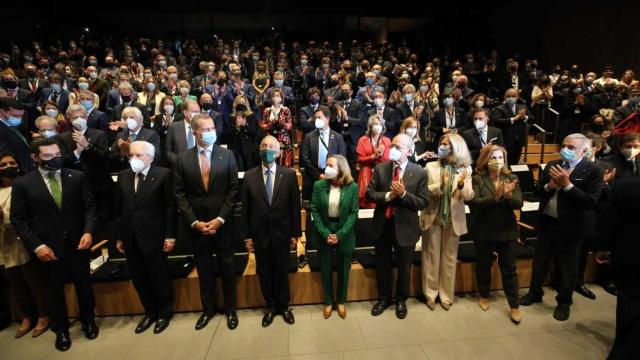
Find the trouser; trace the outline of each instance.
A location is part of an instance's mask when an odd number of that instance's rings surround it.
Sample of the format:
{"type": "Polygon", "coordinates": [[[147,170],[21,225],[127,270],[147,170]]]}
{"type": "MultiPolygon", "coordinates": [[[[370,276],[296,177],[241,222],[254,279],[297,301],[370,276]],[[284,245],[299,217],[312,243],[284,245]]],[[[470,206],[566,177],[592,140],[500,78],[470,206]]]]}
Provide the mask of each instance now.
{"type": "Polygon", "coordinates": [[[502,241],[498,242],[482,241],[475,241],[476,257],[477,255],[476,271],[479,293],[482,298],[488,298],[490,290],[491,278],[492,259],[494,251],[498,253],[498,262],[501,274],[503,287],[504,292],[510,307],[514,309],[519,307],[518,290],[518,283],[516,267],[517,255],[517,245],[515,241],[502,241]]]}
{"type": "Polygon", "coordinates": [[[77,250],[73,245],[66,241],[62,248],[63,254],[56,254],[58,260],[46,262],[38,261],[42,269],[43,279],[45,283],[45,295],[50,307],[50,314],[52,330],[56,332],[68,331],[69,323],[67,307],[64,296],[65,283],[69,274],[73,285],[74,285],[79,307],[79,319],[84,322],[93,319],[95,306],[95,297],[91,281],[89,264],[90,260],[90,250],[77,250]]]}
{"type": "Polygon", "coordinates": [[[552,259],[554,261],[555,269],[555,277],[558,283],[557,288],[558,294],[556,298],[558,305],[568,305],[572,304],[572,294],[575,287],[578,258],[582,243],[580,239],[569,233],[558,219],[542,214],[540,217],[540,234],[537,244],[533,264],[533,269],[530,288],[530,293],[536,297],[540,297],[544,294],[542,286],[548,274],[552,259]]]}
{"type": "MultiPolygon", "coordinates": [[[[337,273],[337,293],[335,299],[338,304],[346,304],[352,256],[353,251],[343,251],[336,245],[321,244],[318,249],[320,264],[320,270],[324,294],[324,301],[325,305],[331,305],[334,301],[333,268],[335,262],[337,273]]],[[[327,224],[330,232],[335,234],[339,229],[338,221],[332,221],[327,224]]]]}
{"type": "Polygon", "coordinates": [[[125,243],[125,254],[131,274],[133,284],[138,294],[147,316],[166,318],[170,317],[173,312],[172,288],[166,254],[160,249],[153,251],[143,251],[138,245],[136,239],[133,239],[132,244],[125,243]]]}
{"type": "Polygon", "coordinates": [[[35,261],[31,261],[25,264],[8,268],[6,270],[7,277],[9,281],[10,290],[16,302],[20,318],[25,318],[46,317],[48,313],[48,307],[45,301],[44,292],[44,285],[42,281],[42,277],[35,261]]]}
{"type": "Polygon", "coordinates": [[[455,233],[451,225],[444,226],[436,224],[432,224],[427,230],[422,232],[423,245],[422,250],[422,279],[423,291],[426,299],[434,302],[439,295],[441,303],[452,304],[454,296],[459,237],[455,233]]]}
{"type": "Polygon", "coordinates": [[[620,264],[613,267],[613,271],[615,284],[619,292],[617,297],[616,314],[616,331],[614,343],[611,349],[608,359],[615,360],[623,360],[636,358],[638,355],[638,350],[640,342],[640,267],[636,266],[628,266],[620,264]]]}
{"type": "Polygon", "coordinates": [[[263,248],[255,247],[255,256],[257,271],[259,278],[261,290],[264,298],[270,311],[283,312],[287,310],[290,300],[290,291],[288,271],[289,247],[290,239],[285,238],[275,241],[263,248]]]}
{"type": "Polygon", "coordinates": [[[224,309],[225,313],[231,313],[235,312],[235,272],[233,263],[234,259],[234,252],[232,246],[226,244],[231,239],[225,239],[222,234],[217,234],[212,236],[199,235],[193,239],[194,261],[198,274],[202,307],[205,313],[212,315],[216,312],[214,292],[214,284],[213,261],[212,254],[215,252],[221,273],[224,304],[224,309]]]}
{"type": "Polygon", "coordinates": [[[382,236],[375,240],[376,264],[376,273],[378,292],[379,298],[383,300],[391,300],[392,296],[392,285],[393,281],[392,272],[392,262],[393,254],[395,254],[397,272],[396,285],[396,299],[404,301],[409,297],[410,289],[410,281],[412,261],[412,255],[414,251],[414,246],[407,247],[399,245],[398,241],[395,234],[395,218],[386,219],[383,231],[382,236]]]}
{"type": "Polygon", "coordinates": [[[516,141],[512,146],[506,147],[508,160],[508,164],[511,165],[515,165],[519,163],[522,152],[522,145],[518,142],[516,141]]]}

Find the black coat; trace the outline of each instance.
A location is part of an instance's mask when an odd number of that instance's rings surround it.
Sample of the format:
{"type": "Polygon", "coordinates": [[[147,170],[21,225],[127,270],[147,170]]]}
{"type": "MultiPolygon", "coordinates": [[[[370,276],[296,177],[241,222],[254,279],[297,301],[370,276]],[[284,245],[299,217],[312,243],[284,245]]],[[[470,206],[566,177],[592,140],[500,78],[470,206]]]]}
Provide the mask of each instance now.
{"type": "MultiPolygon", "coordinates": [[[[479,156],[480,152],[484,145],[483,145],[480,137],[480,133],[475,128],[468,129],[462,132],[461,135],[465,141],[475,164],[479,156]]],[[[504,142],[503,135],[501,130],[497,128],[489,126],[487,130],[487,143],[493,139],[494,139],[491,143],[494,145],[499,145],[504,147],[504,142]]]]}
{"type": "Polygon", "coordinates": [[[526,124],[524,120],[515,121],[512,125],[511,118],[515,116],[521,109],[525,108],[528,118],[527,123],[534,123],[534,117],[524,104],[517,103],[515,113],[505,104],[501,104],[493,109],[490,117],[491,125],[501,129],[503,134],[505,147],[509,148],[522,145],[522,146],[527,142],[526,135],[526,124]]]}

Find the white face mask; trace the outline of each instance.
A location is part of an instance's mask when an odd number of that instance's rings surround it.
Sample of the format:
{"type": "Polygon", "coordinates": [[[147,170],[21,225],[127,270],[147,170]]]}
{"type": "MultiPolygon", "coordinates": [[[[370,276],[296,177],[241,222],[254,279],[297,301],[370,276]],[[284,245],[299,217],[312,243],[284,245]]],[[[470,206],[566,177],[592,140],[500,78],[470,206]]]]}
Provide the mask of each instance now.
{"type": "Polygon", "coordinates": [[[327,166],[324,171],[325,179],[331,179],[335,178],[338,174],[338,170],[336,168],[329,166],[327,166]]]}
{"type": "Polygon", "coordinates": [[[380,98],[376,98],[375,100],[375,104],[378,109],[381,109],[384,105],[384,100],[380,98]]]}
{"type": "Polygon", "coordinates": [[[405,128],[405,133],[411,137],[414,138],[417,133],[417,128],[407,128],[406,130],[405,128]]]}
{"type": "Polygon", "coordinates": [[[484,107],[484,101],[480,100],[476,100],[478,101],[475,101],[474,105],[476,106],[474,107],[480,108],[484,107]]]}
{"type": "Polygon", "coordinates": [[[179,90],[182,95],[187,95],[189,92],[189,88],[183,87],[182,86],[179,90]]]}
{"type": "Polygon", "coordinates": [[[144,162],[143,161],[139,159],[134,158],[130,160],[130,164],[131,168],[135,173],[139,173],[143,171],[144,170],[146,166],[144,162]]]}
{"type": "Polygon", "coordinates": [[[623,156],[628,160],[632,160],[633,159],[640,153],[640,149],[636,148],[630,148],[626,149],[623,149],[622,152],[623,156]]]}
{"type": "Polygon", "coordinates": [[[390,150],[389,155],[389,159],[397,163],[401,159],[402,155],[402,152],[398,149],[396,147],[392,147],[390,150]]]}
{"type": "Polygon", "coordinates": [[[58,114],[59,113],[58,110],[49,108],[51,109],[49,109],[45,110],[46,115],[51,116],[49,117],[55,118],[58,114]]]}
{"type": "Polygon", "coordinates": [[[485,122],[480,120],[476,120],[475,119],[474,124],[477,130],[483,130],[485,127],[485,122]]]}
{"type": "Polygon", "coordinates": [[[172,105],[165,105],[164,107],[164,111],[168,114],[173,114],[174,110],[174,106],[172,105]]]}
{"type": "Polygon", "coordinates": [[[315,123],[315,127],[318,129],[323,129],[325,125],[325,121],[324,120],[320,118],[316,118],[315,123]]]}
{"type": "Polygon", "coordinates": [[[278,105],[280,105],[282,101],[283,100],[279,97],[274,97],[273,100],[273,104],[278,105]]]}
{"type": "Polygon", "coordinates": [[[382,131],[382,125],[378,125],[380,124],[376,125],[373,125],[372,128],[372,132],[375,134],[380,134],[382,131]]]}
{"type": "Polygon", "coordinates": [[[78,131],[83,131],[85,128],[86,130],[87,123],[86,119],[82,118],[77,118],[73,120],[72,121],[72,125],[74,129],[78,131]]]}
{"type": "Polygon", "coordinates": [[[43,137],[47,138],[51,138],[57,135],[57,131],[53,130],[42,130],[44,131],[40,131],[40,133],[43,137]]]}
{"type": "Polygon", "coordinates": [[[135,130],[138,126],[138,122],[133,118],[127,118],[126,120],[127,124],[127,128],[132,131],[135,130]]]}

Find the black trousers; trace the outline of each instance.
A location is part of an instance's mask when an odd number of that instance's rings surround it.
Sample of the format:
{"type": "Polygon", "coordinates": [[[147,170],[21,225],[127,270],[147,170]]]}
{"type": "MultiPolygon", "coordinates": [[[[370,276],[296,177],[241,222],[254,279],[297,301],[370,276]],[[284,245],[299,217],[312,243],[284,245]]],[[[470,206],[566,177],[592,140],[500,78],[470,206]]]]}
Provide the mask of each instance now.
{"type": "MultiPolygon", "coordinates": [[[[212,254],[215,253],[221,273],[225,314],[235,312],[235,274],[233,262],[234,258],[234,251],[232,246],[225,244],[231,240],[223,237],[223,234],[217,234],[212,236],[207,236],[197,235],[192,241],[194,253],[194,261],[198,273],[200,290],[201,302],[203,308],[203,312],[212,315],[216,313],[215,299],[214,294],[214,286],[213,261],[212,254]]],[[[228,226],[231,224],[226,224],[223,226],[228,226]]]]}
{"type": "Polygon", "coordinates": [[[412,260],[412,256],[415,250],[414,246],[406,247],[399,245],[395,234],[395,221],[393,217],[386,220],[382,236],[375,240],[376,264],[376,272],[378,292],[379,298],[383,300],[391,300],[393,279],[392,272],[392,262],[393,254],[395,253],[396,266],[397,270],[396,285],[396,300],[404,300],[409,297],[412,260]]]}
{"type": "Polygon", "coordinates": [[[617,297],[616,316],[616,331],[614,343],[610,352],[608,359],[614,360],[624,360],[637,358],[640,341],[640,266],[628,266],[619,264],[615,266],[613,271],[615,284],[619,292],[617,297]]]}
{"type": "Polygon", "coordinates": [[[68,331],[69,325],[69,321],[67,307],[64,296],[64,289],[67,279],[70,279],[74,285],[79,307],[79,318],[82,322],[93,319],[95,307],[95,297],[91,281],[89,264],[90,260],[90,250],[77,250],[70,242],[66,242],[63,246],[63,254],[56,254],[58,260],[47,262],[38,261],[41,268],[45,285],[45,295],[50,305],[50,321],[53,332],[68,331]]]}
{"type": "Polygon", "coordinates": [[[489,296],[491,280],[491,270],[494,250],[498,255],[498,262],[501,274],[504,292],[511,309],[519,307],[517,273],[516,269],[517,253],[517,245],[515,241],[502,241],[498,242],[482,241],[474,241],[475,245],[477,258],[476,271],[479,292],[481,297],[488,298],[489,296]]]}
{"type": "Polygon", "coordinates": [[[289,247],[290,239],[280,239],[276,241],[273,241],[265,247],[255,247],[255,255],[257,271],[259,278],[261,290],[264,298],[270,311],[283,312],[287,310],[290,300],[290,291],[288,271],[289,247]]]}
{"type": "Polygon", "coordinates": [[[514,165],[519,163],[522,152],[522,147],[523,145],[518,141],[516,141],[513,145],[506,147],[508,160],[507,158],[507,160],[509,165],[514,165]]]}
{"type": "Polygon", "coordinates": [[[138,294],[147,316],[166,318],[170,317],[173,312],[172,288],[169,273],[167,257],[165,253],[160,249],[156,251],[143,251],[134,238],[131,244],[125,242],[125,254],[131,274],[133,284],[138,294]]]}
{"type": "Polygon", "coordinates": [[[575,286],[579,254],[582,246],[582,241],[573,234],[569,233],[563,225],[556,219],[541,213],[540,218],[540,235],[537,244],[534,258],[532,275],[530,289],[531,294],[535,296],[542,296],[544,292],[542,286],[548,274],[552,259],[554,263],[558,294],[556,298],[558,305],[568,305],[572,304],[572,296],[575,286]]]}

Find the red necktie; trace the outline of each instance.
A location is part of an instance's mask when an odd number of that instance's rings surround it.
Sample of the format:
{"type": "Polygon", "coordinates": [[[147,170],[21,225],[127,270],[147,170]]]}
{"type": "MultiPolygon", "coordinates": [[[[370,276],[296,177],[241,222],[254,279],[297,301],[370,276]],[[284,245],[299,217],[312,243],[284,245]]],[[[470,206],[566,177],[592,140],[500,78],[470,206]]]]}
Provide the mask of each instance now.
{"type": "MultiPolygon", "coordinates": [[[[388,205],[385,212],[385,217],[386,219],[390,219],[391,218],[393,214],[393,210],[394,206],[392,205],[388,205]]],[[[393,181],[399,181],[400,179],[400,166],[396,166],[394,173],[393,181]]]]}

